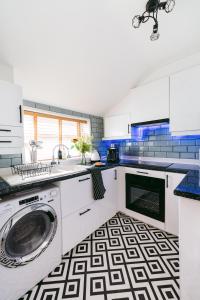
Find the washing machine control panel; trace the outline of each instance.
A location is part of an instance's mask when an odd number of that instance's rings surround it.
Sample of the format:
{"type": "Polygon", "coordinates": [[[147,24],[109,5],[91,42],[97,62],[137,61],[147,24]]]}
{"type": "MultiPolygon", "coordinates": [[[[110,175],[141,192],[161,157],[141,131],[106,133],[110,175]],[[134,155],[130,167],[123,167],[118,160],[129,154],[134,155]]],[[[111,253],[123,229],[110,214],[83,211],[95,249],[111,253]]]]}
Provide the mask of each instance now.
{"type": "Polygon", "coordinates": [[[30,197],[19,201],[19,205],[23,205],[28,204],[39,201],[39,196],[38,195],[36,196],[30,197]]]}
{"type": "Polygon", "coordinates": [[[29,194],[24,195],[24,197],[20,197],[18,200],[19,207],[20,206],[25,206],[30,205],[34,203],[41,202],[39,203],[44,202],[46,203],[54,201],[58,194],[57,188],[52,188],[48,190],[39,191],[39,193],[31,194],[33,195],[29,194]]]}

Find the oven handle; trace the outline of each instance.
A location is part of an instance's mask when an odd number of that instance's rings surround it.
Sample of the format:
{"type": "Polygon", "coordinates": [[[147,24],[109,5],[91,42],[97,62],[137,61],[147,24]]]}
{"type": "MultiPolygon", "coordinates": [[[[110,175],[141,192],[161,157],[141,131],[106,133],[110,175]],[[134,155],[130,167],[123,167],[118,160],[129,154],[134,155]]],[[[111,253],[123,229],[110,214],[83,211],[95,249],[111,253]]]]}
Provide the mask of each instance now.
{"type": "Polygon", "coordinates": [[[149,175],[149,173],[148,172],[136,171],[138,174],[144,174],[149,175]]]}

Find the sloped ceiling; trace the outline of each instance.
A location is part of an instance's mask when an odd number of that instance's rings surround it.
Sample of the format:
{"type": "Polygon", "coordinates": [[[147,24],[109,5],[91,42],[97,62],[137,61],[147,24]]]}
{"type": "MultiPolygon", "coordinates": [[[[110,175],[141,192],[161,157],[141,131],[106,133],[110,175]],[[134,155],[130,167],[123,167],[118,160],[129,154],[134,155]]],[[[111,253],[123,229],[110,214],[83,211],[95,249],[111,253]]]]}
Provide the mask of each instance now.
{"type": "Polygon", "coordinates": [[[156,42],[150,42],[149,37],[152,31],[152,22],[145,24],[138,30],[134,30],[131,25],[132,15],[143,13],[146,1],[141,0],[18,0],[0,0],[0,60],[14,67],[15,82],[23,86],[24,98],[98,115],[103,115],[107,109],[120,100],[128,93],[129,89],[137,85],[141,78],[145,77],[150,71],[200,50],[200,21],[199,14],[200,0],[176,0],[176,8],[170,15],[160,11],[159,17],[161,38],[156,42]]]}

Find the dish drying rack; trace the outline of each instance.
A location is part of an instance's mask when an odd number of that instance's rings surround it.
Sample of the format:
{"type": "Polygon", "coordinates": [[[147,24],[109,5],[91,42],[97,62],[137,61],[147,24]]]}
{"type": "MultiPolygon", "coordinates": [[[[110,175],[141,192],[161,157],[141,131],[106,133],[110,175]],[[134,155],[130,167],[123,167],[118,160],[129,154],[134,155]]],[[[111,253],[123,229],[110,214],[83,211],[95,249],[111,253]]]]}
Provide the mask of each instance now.
{"type": "Polygon", "coordinates": [[[11,167],[12,171],[13,176],[14,175],[16,174],[21,176],[23,180],[27,178],[34,177],[41,175],[47,174],[51,174],[52,169],[52,165],[41,163],[27,163],[29,164],[17,165],[11,167]]]}

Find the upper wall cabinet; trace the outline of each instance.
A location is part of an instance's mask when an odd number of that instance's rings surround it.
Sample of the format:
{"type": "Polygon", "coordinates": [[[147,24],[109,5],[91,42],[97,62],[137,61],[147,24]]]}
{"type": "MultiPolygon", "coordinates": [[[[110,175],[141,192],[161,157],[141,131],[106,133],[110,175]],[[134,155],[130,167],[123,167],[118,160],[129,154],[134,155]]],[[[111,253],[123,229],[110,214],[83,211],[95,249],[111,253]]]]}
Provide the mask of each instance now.
{"type": "Polygon", "coordinates": [[[0,81],[0,102],[1,106],[0,113],[0,154],[11,154],[22,153],[23,144],[23,137],[22,114],[22,93],[21,88],[13,84],[4,81],[0,81]]]}
{"type": "Polygon", "coordinates": [[[0,102],[1,106],[0,113],[0,125],[17,126],[21,126],[22,120],[22,91],[20,87],[5,81],[0,81],[0,102]]]}
{"type": "Polygon", "coordinates": [[[132,91],[129,97],[130,105],[131,119],[131,123],[138,123],[169,118],[169,78],[163,78],[161,79],[143,86],[141,86],[133,90],[132,91]]]}
{"type": "Polygon", "coordinates": [[[200,66],[185,70],[170,77],[170,116],[171,130],[173,135],[191,135],[200,134],[200,66]]]}
{"type": "Polygon", "coordinates": [[[132,90],[127,97],[126,97],[119,103],[112,108],[104,119],[105,131],[105,139],[114,138],[129,138],[131,137],[129,124],[133,123],[138,123],[169,118],[169,78],[163,78],[159,80],[146,85],[141,86],[132,90]]]}
{"type": "Polygon", "coordinates": [[[161,79],[142,86],[136,88],[131,90],[128,96],[124,98],[121,102],[116,105],[108,112],[108,116],[112,115],[129,114],[130,117],[129,122],[132,123],[138,123],[169,118],[169,78],[167,77],[161,79]]]}
{"type": "Polygon", "coordinates": [[[130,136],[130,121],[129,114],[119,114],[121,115],[109,116],[104,118],[104,139],[118,139],[129,138],[130,136]]]}

